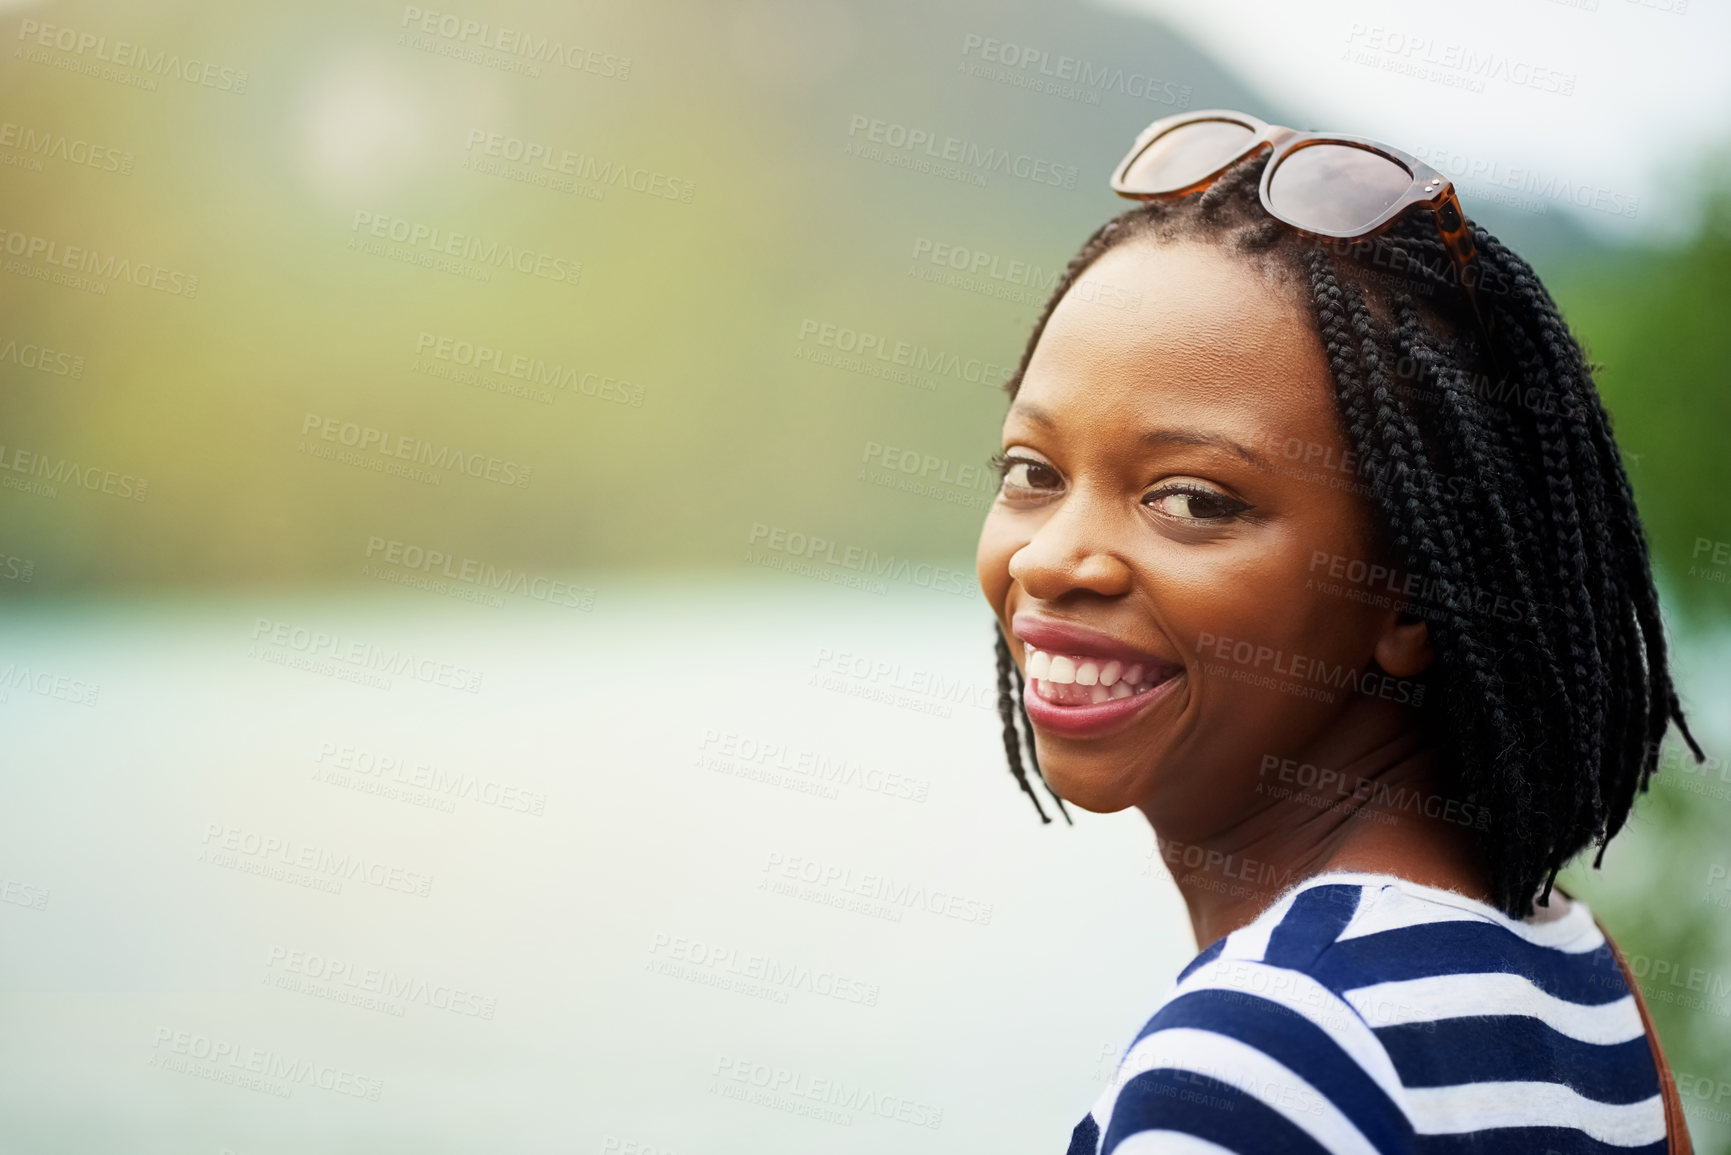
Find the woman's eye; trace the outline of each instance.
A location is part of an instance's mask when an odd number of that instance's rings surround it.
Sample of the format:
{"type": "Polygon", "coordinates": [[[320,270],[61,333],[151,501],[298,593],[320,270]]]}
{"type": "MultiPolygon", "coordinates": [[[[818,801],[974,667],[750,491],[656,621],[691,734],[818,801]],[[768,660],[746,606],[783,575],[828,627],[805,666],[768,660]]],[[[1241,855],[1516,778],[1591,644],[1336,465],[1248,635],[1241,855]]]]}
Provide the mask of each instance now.
{"type": "Polygon", "coordinates": [[[992,464],[1000,475],[1002,488],[1009,490],[1045,490],[1054,488],[1062,482],[1055,468],[1046,463],[1029,458],[1000,454],[992,458],[992,464]]]}
{"type": "Polygon", "coordinates": [[[1175,486],[1159,490],[1149,496],[1144,503],[1165,516],[1178,520],[1201,521],[1224,521],[1249,508],[1248,504],[1220,493],[1195,486],[1175,486]]]}

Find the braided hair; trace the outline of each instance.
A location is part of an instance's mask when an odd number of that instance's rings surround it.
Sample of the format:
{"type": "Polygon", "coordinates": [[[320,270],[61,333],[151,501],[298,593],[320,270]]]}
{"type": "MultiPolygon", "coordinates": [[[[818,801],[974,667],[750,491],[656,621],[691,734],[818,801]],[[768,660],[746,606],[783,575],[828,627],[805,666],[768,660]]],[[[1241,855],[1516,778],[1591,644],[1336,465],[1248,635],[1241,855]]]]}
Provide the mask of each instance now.
{"type": "MultiPolygon", "coordinates": [[[[1470,225],[1479,256],[1479,298],[1492,323],[1490,335],[1476,325],[1442,240],[1427,214],[1411,214],[1374,239],[1346,243],[1307,237],[1271,218],[1259,203],[1264,154],[1240,162],[1200,194],[1131,208],[1098,229],[1068,264],[1037,321],[1006,391],[1014,399],[1041,335],[1060,299],[1102,253],[1135,238],[1210,242],[1273,270],[1307,305],[1329,366],[1342,433],[1359,466],[1351,488],[1367,499],[1385,556],[1422,591],[1406,612],[1425,620],[1434,657],[1421,722],[1442,756],[1446,790],[1476,804],[1494,904],[1515,918],[1525,917],[1542,882],[1545,902],[1559,870],[1590,843],[1598,845],[1595,868],[1657,768],[1660,743],[1673,720],[1697,761],[1703,760],[1673,687],[1645,537],[1621,459],[1583,351],[1530,266],[1483,228],[1470,225]]],[[[1024,755],[1069,820],[1040,771],[1017,668],[995,622],[1000,713],[1010,770],[1049,823],[1024,769],[1024,755]]]]}

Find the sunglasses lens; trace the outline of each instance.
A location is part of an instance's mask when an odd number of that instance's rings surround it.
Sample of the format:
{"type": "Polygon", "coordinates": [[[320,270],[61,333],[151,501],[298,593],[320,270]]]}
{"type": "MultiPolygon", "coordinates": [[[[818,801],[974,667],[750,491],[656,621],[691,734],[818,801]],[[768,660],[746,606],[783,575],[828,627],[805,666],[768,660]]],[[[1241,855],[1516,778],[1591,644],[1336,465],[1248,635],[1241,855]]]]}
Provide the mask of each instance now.
{"type": "Polygon", "coordinates": [[[1269,202],[1275,211],[1298,227],[1322,233],[1347,235],[1370,225],[1408,190],[1414,178],[1410,172],[1391,158],[1361,148],[1327,143],[1297,148],[1280,162],[1269,182],[1269,202]]]}
{"type": "Polygon", "coordinates": [[[1220,120],[1190,122],[1164,133],[1140,153],[1130,165],[1123,182],[1131,190],[1147,193],[1171,192],[1191,185],[1223,167],[1245,148],[1256,132],[1248,126],[1220,120]]]}

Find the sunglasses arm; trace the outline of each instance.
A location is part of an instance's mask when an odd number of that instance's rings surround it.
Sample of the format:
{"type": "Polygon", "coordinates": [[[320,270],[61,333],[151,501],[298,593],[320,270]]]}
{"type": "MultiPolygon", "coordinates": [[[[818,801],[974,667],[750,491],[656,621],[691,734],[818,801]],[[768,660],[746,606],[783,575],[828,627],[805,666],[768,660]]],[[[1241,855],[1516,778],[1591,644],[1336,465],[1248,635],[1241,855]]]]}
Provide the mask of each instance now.
{"type": "Polygon", "coordinates": [[[1442,197],[1433,209],[1440,235],[1455,267],[1458,280],[1480,327],[1488,340],[1494,333],[1494,321],[1481,297],[1482,268],[1470,230],[1452,186],[1445,186],[1442,197]]]}

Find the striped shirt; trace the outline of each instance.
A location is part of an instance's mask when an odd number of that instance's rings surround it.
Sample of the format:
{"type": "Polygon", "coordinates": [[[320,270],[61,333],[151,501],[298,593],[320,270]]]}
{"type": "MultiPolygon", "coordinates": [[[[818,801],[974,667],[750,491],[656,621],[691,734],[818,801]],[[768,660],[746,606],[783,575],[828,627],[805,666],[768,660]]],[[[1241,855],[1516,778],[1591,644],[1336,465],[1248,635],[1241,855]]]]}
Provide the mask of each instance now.
{"type": "Polygon", "coordinates": [[[1068,1155],[1264,1155],[1269,1152],[1572,1155],[1664,1155],[1665,1119],[1658,1077],[1635,1000],[1587,907],[1578,901],[1554,922],[1522,922],[1459,894],[1377,874],[1329,873],[1299,883],[1253,922],[1209,946],[1187,966],[1120,1060],[1117,1076],[1074,1130],[1068,1155]]]}

